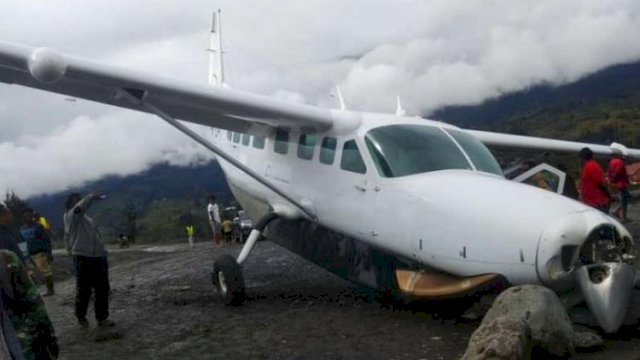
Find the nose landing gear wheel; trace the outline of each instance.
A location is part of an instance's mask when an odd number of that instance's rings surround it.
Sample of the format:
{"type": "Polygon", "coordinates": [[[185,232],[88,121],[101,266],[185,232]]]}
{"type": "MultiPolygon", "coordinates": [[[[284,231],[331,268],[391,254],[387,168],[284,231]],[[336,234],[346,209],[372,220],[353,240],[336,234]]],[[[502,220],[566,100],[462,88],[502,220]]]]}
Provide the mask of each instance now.
{"type": "Polygon", "coordinates": [[[241,267],[233,257],[229,255],[224,255],[214,261],[214,269],[212,275],[212,281],[218,291],[218,295],[221,302],[226,305],[240,305],[245,297],[245,290],[241,267]]]}

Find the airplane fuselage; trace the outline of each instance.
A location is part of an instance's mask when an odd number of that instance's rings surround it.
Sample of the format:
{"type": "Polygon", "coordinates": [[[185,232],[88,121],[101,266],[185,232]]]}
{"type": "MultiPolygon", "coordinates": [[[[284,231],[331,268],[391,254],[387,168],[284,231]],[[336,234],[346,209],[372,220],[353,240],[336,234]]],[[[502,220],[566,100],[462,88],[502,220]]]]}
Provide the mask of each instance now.
{"type": "MultiPolygon", "coordinates": [[[[440,122],[378,114],[362,114],[361,125],[350,133],[337,135],[330,132],[312,135],[278,130],[262,135],[253,135],[214,129],[211,135],[217,145],[309,208],[316,214],[319,225],[401,258],[460,277],[467,277],[485,274],[501,274],[510,284],[541,283],[559,290],[575,286],[570,277],[571,265],[551,275],[549,268],[564,248],[571,245],[576,252],[595,228],[607,224],[616,228],[622,238],[632,239],[626,229],[610,217],[578,202],[545,190],[507,180],[497,172],[480,169],[478,162],[490,160],[469,153],[478,150],[461,144],[448,134],[462,130],[440,122]],[[396,176],[376,162],[375,147],[381,145],[366,139],[373,129],[395,126],[427,127],[441,135],[440,141],[450,141],[451,150],[461,153],[453,162],[466,160],[469,164],[412,174],[396,176]]],[[[258,218],[267,212],[276,210],[292,218],[303,217],[281,198],[222,159],[220,164],[236,197],[253,218],[258,218]]],[[[396,161],[401,161],[410,154],[398,154],[396,161]]],[[[386,148],[386,157],[390,159],[394,150],[386,148]]],[[[399,164],[397,168],[402,172],[408,165],[399,164]]],[[[477,142],[474,146],[484,146],[477,142]]]]}

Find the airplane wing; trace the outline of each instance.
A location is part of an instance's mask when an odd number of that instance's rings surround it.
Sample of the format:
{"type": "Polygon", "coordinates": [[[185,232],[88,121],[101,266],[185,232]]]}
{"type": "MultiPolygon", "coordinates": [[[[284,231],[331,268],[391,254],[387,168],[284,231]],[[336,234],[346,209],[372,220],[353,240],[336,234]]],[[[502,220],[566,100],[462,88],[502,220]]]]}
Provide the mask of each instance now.
{"type": "Polygon", "coordinates": [[[535,150],[556,152],[573,153],[578,153],[582,148],[587,147],[596,155],[607,156],[619,155],[634,158],[640,158],[640,149],[630,149],[621,144],[613,143],[610,145],[604,145],[589,143],[560,140],[536,137],[507,134],[473,130],[463,130],[475,137],[486,145],[492,147],[510,149],[535,150]]]}
{"type": "Polygon", "coordinates": [[[154,106],[174,118],[194,123],[242,132],[247,132],[252,125],[259,125],[295,129],[310,133],[324,131],[350,124],[357,125],[359,120],[354,115],[306,105],[285,103],[267,97],[149,74],[145,74],[103,64],[61,53],[45,48],[37,48],[9,43],[0,42],[0,82],[19,85],[125,108],[148,112],[148,108],[140,105],[143,101],[154,106]]]}

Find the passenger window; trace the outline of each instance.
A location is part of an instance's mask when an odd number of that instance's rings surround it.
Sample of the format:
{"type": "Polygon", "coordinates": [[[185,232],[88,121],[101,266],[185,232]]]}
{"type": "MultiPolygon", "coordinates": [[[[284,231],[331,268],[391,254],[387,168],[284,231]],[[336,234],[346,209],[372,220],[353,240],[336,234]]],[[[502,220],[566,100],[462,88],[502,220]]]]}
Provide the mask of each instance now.
{"type": "Polygon", "coordinates": [[[228,130],[227,131],[227,139],[230,140],[232,139],[232,132],[228,130]]]}
{"type": "Polygon", "coordinates": [[[366,166],[363,160],[356,143],[355,140],[350,140],[344,143],[340,165],[341,169],[353,172],[362,174],[366,173],[366,166]]]}
{"type": "Polygon", "coordinates": [[[322,141],[320,150],[319,159],[321,163],[329,165],[333,164],[335,156],[335,152],[337,145],[337,139],[332,137],[324,137],[322,141]]]}
{"type": "Polygon", "coordinates": [[[250,144],[251,136],[248,134],[242,134],[242,142],[241,140],[242,145],[248,146],[250,144]]]}
{"type": "Polygon", "coordinates": [[[256,135],[253,139],[253,147],[259,149],[264,149],[265,145],[265,137],[256,135]]]}
{"type": "Polygon", "coordinates": [[[277,130],[275,138],[274,149],[275,152],[281,154],[287,154],[288,150],[289,140],[289,131],[277,130]]]}
{"type": "Polygon", "coordinates": [[[298,158],[309,160],[313,158],[314,149],[316,141],[316,136],[302,134],[299,138],[298,148],[297,153],[298,158]]]}
{"type": "Polygon", "coordinates": [[[240,140],[241,134],[237,132],[233,132],[233,142],[238,143],[240,140]]]}

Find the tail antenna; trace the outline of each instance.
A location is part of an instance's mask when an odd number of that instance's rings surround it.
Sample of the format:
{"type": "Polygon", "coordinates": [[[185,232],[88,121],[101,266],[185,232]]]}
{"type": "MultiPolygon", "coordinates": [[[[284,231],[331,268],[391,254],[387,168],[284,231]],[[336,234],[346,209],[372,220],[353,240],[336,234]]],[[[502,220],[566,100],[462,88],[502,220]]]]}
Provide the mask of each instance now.
{"type": "Polygon", "coordinates": [[[400,116],[405,116],[406,114],[406,112],[402,106],[400,97],[401,96],[397,95],[397,107],[395,115],[400,116]]]}
{"type": "Polygon", "coordinates": [[[336,88],[336,92],[338,97],[340,108],[340,110],[345,111],[346,109],[346,103],[342,94],[341,89],[339,85],[337,85],[336,88]]]}
{"type": "Polygon", "coordinates": [[[221,28],[221,10],[213,11],[211,31],[209,52],[209,84],[215,86],[225,86],[224,78],[223,57],[222,37],[221,28]]]}

